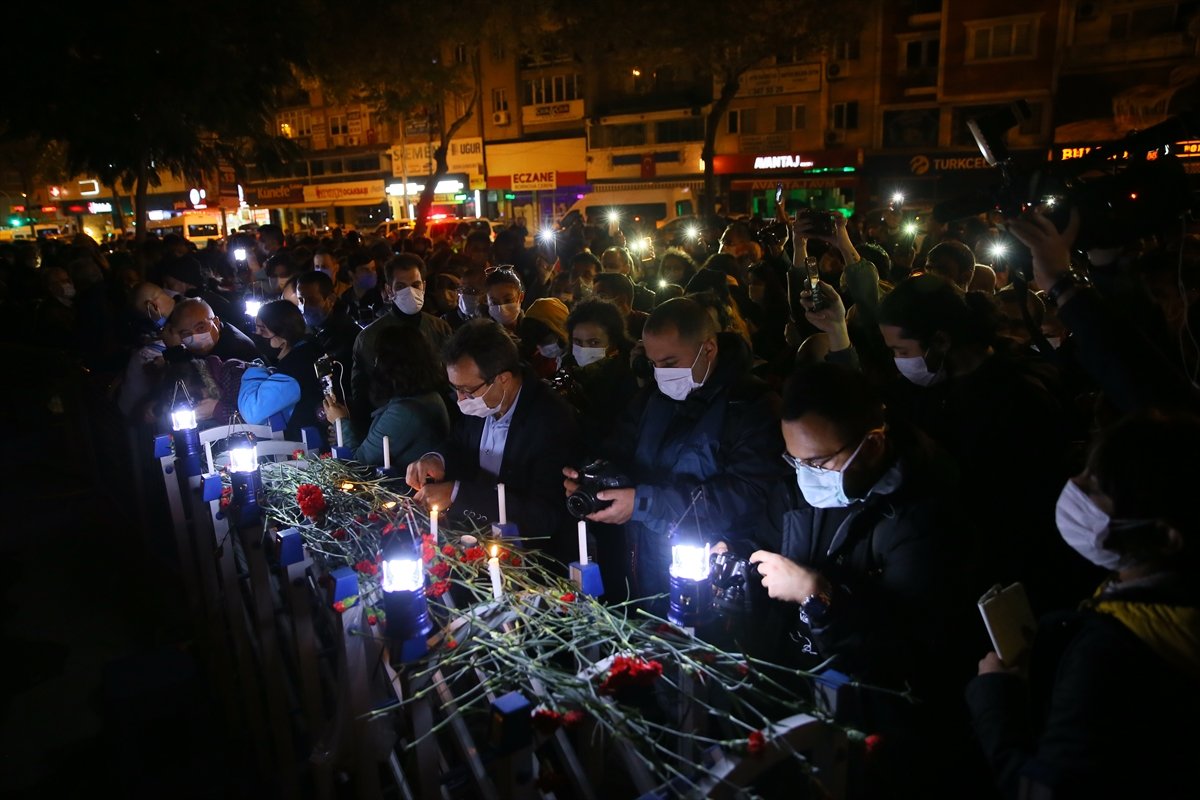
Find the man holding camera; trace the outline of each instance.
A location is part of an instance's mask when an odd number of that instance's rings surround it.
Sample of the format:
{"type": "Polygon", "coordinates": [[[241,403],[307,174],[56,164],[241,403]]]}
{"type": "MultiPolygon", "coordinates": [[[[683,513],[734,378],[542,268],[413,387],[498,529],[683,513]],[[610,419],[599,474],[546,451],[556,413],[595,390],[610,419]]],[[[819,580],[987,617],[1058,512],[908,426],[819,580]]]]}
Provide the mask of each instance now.
{"type": "Polygon", "coordinates": [[[336,399],[344,403],[347,398],[343,396],[346,387],[341,388],[352,365],[354,343],[363,328],[351,318],[343,304],[339,303],[332,280],[326,272],[314,270],[301,275],[297,282],[297,293],[300,300],[300,306],[307,328],[315,336],[315,341],[322,353],[342,366],[335,380],[336,399]]]}
{"type": "MultiPolygon", "coordinates": [[[[783,475],[782,465],[766,455],[780,450],[776,397],[765,384],[749,374],[752,358],[743,339],[734,334],[718,334],[714,321],[702,305],[689,298],[676,298],[659,305],[647,320],[643,335],[645,354],[653,368],[655,384],[635,399],[628,419],[601,454],[609,457],[630,479],[630,488],[604,489],[596,497],[612,504],[587,517],[592,521],[625,526],[627,546],[631,549],[635,596],[646,597],[667,591],[671,548],[670,536],[677,525],[714,543],[725,540],[736,548],[760,525],[769,487],[783,475]]],[[[577,468],[573,465],[563,469],[568,496],[579,488],[577,468]]],[[[665,611],[665,600],[652,604],[659,612],[665,611]]]]}

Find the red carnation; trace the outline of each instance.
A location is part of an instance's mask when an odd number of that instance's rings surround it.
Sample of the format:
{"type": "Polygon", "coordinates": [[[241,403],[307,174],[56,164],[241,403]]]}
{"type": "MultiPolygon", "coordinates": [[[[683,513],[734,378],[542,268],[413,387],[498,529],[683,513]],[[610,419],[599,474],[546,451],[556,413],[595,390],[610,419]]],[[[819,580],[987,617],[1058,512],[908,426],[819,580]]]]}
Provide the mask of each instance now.
{"type": "Polygon", "coordinates": [[[332,532],[332,535],[335,540],[341,541],[347,539],[347,531],[343,528],[338,528],[332,532]]]}
{"type": "Polygon", "coordinates": [[[563,715],[559,712],[545,708],[538,708],[532,714],[532,723],[534,728],[544,735],[550,735],[562,725],[563,721],[563,715]]]}
{"type": "Polygon", "coordinates": [[[452,638],[448,638],[445,643],[446,649],[455,649],[458,645],[457,641],[452,638]]]}
{"type": "Polygon", "coordinates": [[[344,612],[346,608],[345,603],[339,600],[333,604],[333,609],[340,614],[344,612]]]}
{"type": "Polygon", "coordinates": [[[301,449],[297,449],[292,452],[291,457],[295,460],[299,460],[305,458],[305,451],[301,449]]]}
{"type": "Polygon", "coordinates": [[[747,739],[747,752],[751,755],[759,755],[766,749],[766,740],[764,735],[761,730],[757,730],[750,733],[747,739]]]}
{"type": "Polygon", "coordinates": [[[377,522],[380,518],[379,514],[375,513],[376,512],[372,512],[367,515],[367,522],[377,522]]]}
{"type": "Polygon", "coordinates": [[[878,734],[871,734],[865,737],[864,742],[865,752],[868,757],[875,754],[883,743],[883,738],[878,734]]]}
{"type": "Polygon", "coordinates": [[[450,570],[450,565],[444,562],[439,562],[430,569],[431,574],[440,579],[444,579],[448,577],[450,570]]]}
{"type": "Polygon", "coordinates": [[[739,675],[744,676],[748,675],[750,671],[749,665],[743,662],[738,664],[736,668],[739,675]]]}
{"type": "Polygon", "coordinates": [[[479,546],[474,546],[467,549],[464,553],[462,559],[465,564],[484,559],[486,555],[484,548],[479,546]]]}
{"type": "Polygon", "coordinates": [[[309,518],[317,518],[326,510],[327,504],[320,487],[312,484],[301,484],[297,490],[297,499],[301,512],[309,518]]]}
{"type": "Polygon", "coordinates": [[[573,592],[569,592],[560,596],[560,600],[566,603],[571,603],[576,600],[576,596],[573,592]]]}
{"type": "Polygon", "coordinates": [[[381,535],[388,535],[394,530],[395,526],[390,522],[382,529],[381,535]]]}
{"type": "Polygon", "coordinates": [[[568,730],[576,728],[585,720],[586,716],[583,711],[577,709],[566,712],[563,717],[563,724],[568,730]]]}
{"type": "Polygon", "coordinates": [[[327,451],[319,453],[319,458],[323,459],[327,459],[332,457],[331,451],[327,451]]]}
{"type": "Polygon", "coordinates": [[[422,546],[422,559],[426,564],[431,563],[436,554],[435,548],[431,545],[425,542],[422,546]]]}
{"type": "Polygon", "coordinates": [[[377,616],[374,614],[368,614],[367,621],[370,626],[374,626],[377,624],[378,620],[377,616]]]}
{"type": "Polygon", "coordinates": [[[518,567],[522,565],[522,560],[520,556],[514,553],[510,555],[509,564],[510,562],[511,566],[518,567]]]}
{"type": "Polygon", "coordinates": [[[636,656],[625,656],[621,655],[614,658],[608,675],[599,688],[601,694],[615,695],[629,688],[638,687],[643,688],[650,687],[662,675],[663,669],[662,664],[654,659],[649,661],[636,656]]]}
{"type": "Polygon", "coordinates": [[[448,591],[449,587],[449,580],[441,580],[434,583],[430,586],[426,588],[426,595],[432,597],[440,597],[448,591]]]}
{"type": "Polygon", "coordinates": [[[441,551],[444,556],[451,557],[455,556],[455,548],[451,545],[447,544],[441,548],[441,551]]]}
{"type": "Polygon", "coordinates": [[[366,575],[375,575],[378,571],[378,567],[370,560],[364,559],[357,562],[354,566],[354,570],[366,575]]]}

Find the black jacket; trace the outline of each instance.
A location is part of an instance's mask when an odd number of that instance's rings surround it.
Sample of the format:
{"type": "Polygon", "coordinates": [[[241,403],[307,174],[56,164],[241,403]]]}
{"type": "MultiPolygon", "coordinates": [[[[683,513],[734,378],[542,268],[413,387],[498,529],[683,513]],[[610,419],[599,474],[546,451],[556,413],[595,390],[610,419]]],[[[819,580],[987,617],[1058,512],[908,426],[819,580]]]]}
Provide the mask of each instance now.
{"type": "Polygon", "coordinates": [[[818,509],[807,504],[794,477],[776,487],[769,506],[768,523],[758,544],[822,574],[835,587],[828,613],[820,619],[805,620],[792,605],[783,606],[790,617],[791,640],[802,646],[792,659],[813,666],[833,657],[833,668],[865,681],[898,689],[908,685],[922,693],[943,688],[930,685],[935,675],[950,667],[946,636],[954,608],[964,605],[964,590],[955,583],[956,552],[962,550],[959,512],[955,503],[956,477],[948,459],[923,437],[898,448],[896,435],[889,436],[894,459],[873,493],[847,507],[818,509]]]}
{"type": "Polygon", "coordinates": [[[301,340],[277,363],[277,371],[296,380],[300,388],[300,398],[294,406],[285,431],[286,438],[293,441],[302,441],[301,430],[306,427],[316,427],[322,438],[320,445],[324,445],[324,422],[319,413],[322,409],[323,397],[322,387],[315,373],[314,364],[321,352],[317,345],[308,340],[301,340]]]}
{"type": "Polygon", "coordinates": [[[360,325],[352,319],[341,305],[335,304],[333,311],[315,332],[315,342],[320,351],[341,364],[341,372],[335,371],[333,378],[335,392],[340,402],[346,402],[351,389],[351,373],[353,365],[353,348],[355,340],[362,329],[360,325]]]}
{"type": "Polygon", "coordinates": [[[740,336],[722,333],[718,337],[718,354],[713,374],[681,403],[670,399],[651,384],[635,398],[626,421],[618,427],[605,452],[625,470],[638,488],[632,520],[626,524],[626,534],[635,552],[633,570],[638,597],[666,592],[670,559],[669,535],[673,525],[687,516],[709,542],[747,539],[762,522],[769,488],[786,474],[776,395],[762,382],[749,374],[751,357],[748,346],[740,336]],[[703,497],[693,506],[692,499],[699,489],[703,497]]]}
{"type": "MultiPolygon", "coordinates": [[[[1116,617],[1093,609],[1090,600],[1082,610],[1042,617],[1032,651],[1029,681],[1002,672],[979,676],[968,685],[966,696],[977,736],[991,765],[1003,797],[1017,797],[1022,782],[1033,782],[1048,791],[1034,796],[1057,800],[1073,798],[1181,798],[1197,796],[1196,753],[1200,752],[1200,681],[1195,588],[1190,589],[1191,599],[1167,598],[1155,590],[1125,591],[1124,600],[1136,605],[1157,604],[1174,607],[1185,624],[1175,642],[1191,642],[1190,669],[1170,660],[1116,617]]],[[[1160,615],[1145,616],[1159,621],[1155,631],[1160,637],[1168,628],[1160,615]]]]}
{"type": "Polygon", "coordinates": [[[494,522],[498,519],[497,483],[504,483],[508,521],[517,525],[523,538],[549,537],[550,541],[532,541],[531,546],[561,558],[570,557],[575,540],[572,530],[573,521],[566,510],[562,467],[576,463],[579,447],[579,433],[573,409],[549,387],[526,370],[507,436],[499,475],[494,477],[480,468],[479,447],[484,428],[484,418],[460,415],[452,421],[448,439],[440,451],[446,461],[446,479],[460,481],[459,491],[451,509],[452,513],[472,512],[494,522]]]}

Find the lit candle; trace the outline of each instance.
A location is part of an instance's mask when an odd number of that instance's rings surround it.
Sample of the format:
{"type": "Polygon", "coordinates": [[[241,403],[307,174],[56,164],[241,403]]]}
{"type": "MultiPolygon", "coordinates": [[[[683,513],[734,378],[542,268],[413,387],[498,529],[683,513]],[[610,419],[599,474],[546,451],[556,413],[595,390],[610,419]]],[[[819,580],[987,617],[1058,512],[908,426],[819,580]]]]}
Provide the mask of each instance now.
{"type": "Polygon", "coordinates": [[[493,595],[495,600],[500,600],[503,595],[501,580],[500,564],[498,557],[498,545],[493,545],[491,551],[492,555],[488,563],[493,595]]]}
{"type": "Polygon", "coordinates": [[[587,539],[587,529],[585,520],[579,520],[578,525],[579,564],[586,565],[588,562],[587,539]]]}
{"type": "Polygon", "coordinates": [[[389,437],[385,435],[383,438],[382,446],[383,452],[383,465],[384,469],[391,469],[390,441],[389,437]]]}
{"type": "Polygon", "coordinates": [[[436,504],[432,506],[430,514],[430,534],[436,547],[438,538],[438,507],[436,504]]]}
{"type": "Polygon", "coordinates": [[[336,439],[338,448],[344,446],[343,440],[342,423],[342,419],[340,418],[335,421],[336,439]]]}
{"type": "Polygon", "coordinates": [[[503,525],[507,523],[506,500],[505,487],[503,483],[497,483],[498,503],[498,524],[503,525]]]}

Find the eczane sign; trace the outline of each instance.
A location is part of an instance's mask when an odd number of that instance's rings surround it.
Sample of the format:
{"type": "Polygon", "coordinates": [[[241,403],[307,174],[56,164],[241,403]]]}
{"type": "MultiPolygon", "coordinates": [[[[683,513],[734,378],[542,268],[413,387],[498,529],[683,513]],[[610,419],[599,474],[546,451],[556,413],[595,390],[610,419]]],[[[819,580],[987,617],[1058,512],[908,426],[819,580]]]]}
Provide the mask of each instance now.
{"type": "Polygon", "coordinates": [[[511,179],[512,191],[530,191],[553,190],[557,187],[557,174],[555,170],[545,170],[533,172],[518,172],[513,174],[511,179]]]}

